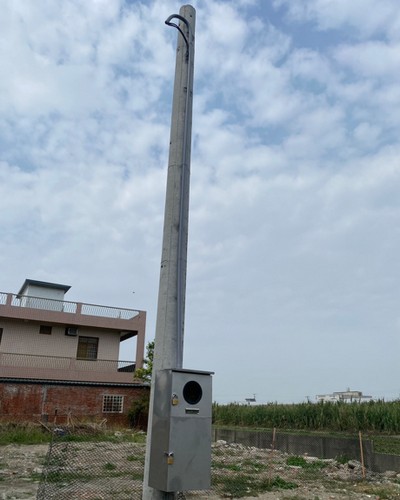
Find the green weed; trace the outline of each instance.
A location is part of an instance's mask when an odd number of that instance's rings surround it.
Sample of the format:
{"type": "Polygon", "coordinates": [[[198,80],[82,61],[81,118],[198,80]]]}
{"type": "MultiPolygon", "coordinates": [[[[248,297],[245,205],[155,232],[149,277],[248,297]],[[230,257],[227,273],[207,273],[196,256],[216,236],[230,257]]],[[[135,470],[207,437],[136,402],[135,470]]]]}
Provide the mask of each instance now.
{"type": "Polygon", "coordinates": [[[127,458],[128,461],[131,462],[135,462],[144,463],[144,458],[143,456],[133,455],[128,455],[127,458]]]}
{"type": "Polygon", "coordinates": [[[35,444],[48,443],[51,438],[50,434],[37,425],[29,424],[11,424],[0,424],[0,445],[15,444],[35,444]]]}
{"type": "Polygon", "coordinates": [[[258,492],[255,484],[252,477],[242,474],[220,478],[219,479],[222,484],[222,490],[224,495],[228,495],[236,498],[240,498],[248,496],[256,496],[258,492]]]}
{"type": "Polygon", "coordinates": [[[254,480],[254,476],[243,474],[237,474],[239,475],[224,477],[219,477],[217,481],[214,481],[222,484],[222,493],[236,498],[240,498],[248,496],[258,496],[258,494],[263,492],[283,489],[285,490],[297,488],[297,484],[285,480],[278,476],[271,479],[254,480]]]}
{"type": "Polygon", "coordinates": [[[116,465],[112,463],[108,462],[105,464],[104,464],[103,468],[108,471],[111,471],[116,469],[116,465]]]}
{"type": "Polygon", "coordinates": [[[263,463],[259,461],[255,461],[250,459],[244,459],[242,463],[244,467],[248,468],[253,472],[257,473],[262,471],[266,469],[267,468],[266,464],[263,463]]]}
{"type": "Polygon", "coordinates": [[[325,468],[327,465],[327,463],[321,460],[307,461],[304,457],[298,456],[291,456],[286,459],[286,464],[290,466],[298,466],[308,470],[319,470],[325,468]]]}
{"type": "Polygon", "coordinates": [[[279,476],[274,477],[276,478],[270,479],[265,479],[259,482],[258,487],[259,487],[259,491],[263,492],[268,491],[280,489],[288,490],[297,488],[298,486],[296,483],[285,480],[279,476]]]}
{"type": "Polygon", "coordinates": [[[336,457],[336,461],[340,464],[345,465],[343,464],[347,464],[350,459],[351,458],[344,454],[341,454],[336,457]]]}

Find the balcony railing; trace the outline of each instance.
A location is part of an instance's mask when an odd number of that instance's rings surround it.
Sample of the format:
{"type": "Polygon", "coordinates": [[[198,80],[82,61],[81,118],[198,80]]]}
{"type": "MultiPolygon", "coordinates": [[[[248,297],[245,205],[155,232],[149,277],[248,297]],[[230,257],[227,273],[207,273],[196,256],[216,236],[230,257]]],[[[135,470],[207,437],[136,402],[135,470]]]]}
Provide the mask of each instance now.
{"type": "Polygon", "coordinates": [[[56,312],[60,312],[104,318],[130,320],[139,315],[140,311],[131,309],[121,308],[76,302],[46,298],[13,294],[0,292],[0,305],[9,305],[12,307],[21,307],[56,312]]]}
{"type": "Polygon", "coordinates": [[[0,360],[1,376],[7,378],[38,379],[42,379],[64,381],[79,381],[112,382],[126,383],[133,382],[133,373],[135,369],[135,361],[111,360],[104,360],[102,359],[90,360],[62,357],[0,352],[0,360]]]}
{"type": "Polygon", "coordinates": [[[74,358],[24,354],[16,353],[0,352],[0,366],[31,367],[39,368],[62,369],[71,369],[72,366],[75,369],[93,371],[104,371],[108,372],[127,371],[129,367],[133,373],[135,362],[133,361],[109,360],[96,359],[94,360],[78,359],[74,358]]]}

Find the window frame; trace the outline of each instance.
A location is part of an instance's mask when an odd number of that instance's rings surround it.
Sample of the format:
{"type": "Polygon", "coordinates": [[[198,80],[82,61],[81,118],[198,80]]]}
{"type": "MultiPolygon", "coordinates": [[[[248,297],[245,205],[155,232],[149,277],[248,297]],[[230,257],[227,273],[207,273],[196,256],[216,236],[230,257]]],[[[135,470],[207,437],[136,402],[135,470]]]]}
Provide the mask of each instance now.
{"type": "Polygon", "coordinates": [[[78,360],[93,361],[97,361],[98,357],[99,337],[83,336],[79,336],[78,339],[76,358],[78,360]],[[91,349],[95,345],[95,350],[91,354],[91,349]]]}
{"type": "Polygon", "coordinates": [[[47,325],[41,324],[39,327],[39,334],[47,335],[51,335],[52,333],[52,327],[51,325],[47,325]],[[47,330],[48,331],[43,331],[43,330],[47,330]]]}
{"type": "Polygon", "coordinates": [[[123,414],[124,400],[124,395],[105,394],[103,395],[102,408],[102,413],[108,414],[113,413],[123,414]]]}

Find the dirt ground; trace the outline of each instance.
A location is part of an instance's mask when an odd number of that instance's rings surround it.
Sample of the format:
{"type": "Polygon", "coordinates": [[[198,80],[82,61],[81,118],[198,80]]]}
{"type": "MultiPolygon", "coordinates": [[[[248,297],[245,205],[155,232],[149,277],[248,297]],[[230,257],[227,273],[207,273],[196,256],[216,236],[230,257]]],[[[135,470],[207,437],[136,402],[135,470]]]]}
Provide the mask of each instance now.
{"type": "MultiPolygon", "coordinates": [[[[346,464],[329,463],[323,471],[324,476],[312,481],[303,481],[300,468],[283,466],[285,457],[279,455],[274,455],[274,462],[279,475],[287,481],[295,481],[298,487],[292,490],[283,489],[258,495],[259,500],[318,500],[351,499],[400,500],[400,475],[392,472],[384,474],[368,474],[364,481],[360,476],[357,463],[350,466],[346,464]]],[[[0,500],[35,500],[48,449],[48,445],[12,445],[0,446],[0,500]]],[[[241,458],[241,463],[246,463],[251,455],[254,463],[266,461],[268,450],[231,449],[221,446],[214,450],[213,461],[220,463],[225,460],[230,464],[232,477],[239,474],[232,466],[241,458]]],[[[201,493],[197,492],[180,498],[216,500],[222,497],[210,492],[201,493]]],[[[76,496],[72,495],[70,499],[104,498],[104,500],[112,500],[115,496],[91,496],[81,487],[80,494],[76,496]]],[[[140,494],[132,492],[131,500],[139,498],[140,494]]],[[[238,498],[226,493],[222,498],[238,498]]],[[[127,444],[121,443],[120,447],[125,448],[127,444]]],[[[245,497],[240,494],[240,498],[255,498],[245,497]]]]}
{"type": "Polygon", "coordinates": [[[0,500],[31,500],[36,499],[36,495],[43,466],[48,449],[47,444],[29,446],[17,445],[12,445],[0,446],[0,500]]]}

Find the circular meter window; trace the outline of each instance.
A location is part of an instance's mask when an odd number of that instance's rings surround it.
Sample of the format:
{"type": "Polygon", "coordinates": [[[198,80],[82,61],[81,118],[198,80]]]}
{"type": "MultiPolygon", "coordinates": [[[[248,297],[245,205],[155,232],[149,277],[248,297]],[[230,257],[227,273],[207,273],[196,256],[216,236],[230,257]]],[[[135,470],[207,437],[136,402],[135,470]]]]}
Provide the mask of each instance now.
{"type": "Polygon", "coordinates": [[[188,404],[194,405],[196,404],[201,400],[203,392],[201,387],[199,383],[195,381],[190,381],[185,384],[185,385],[183,389],[183,396],[185,400],[188,404]]]}

